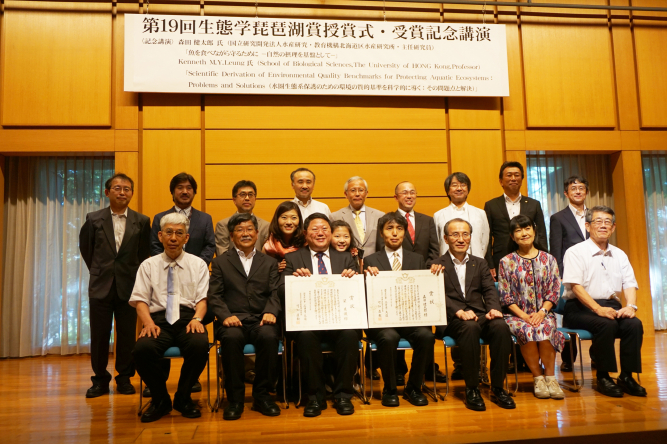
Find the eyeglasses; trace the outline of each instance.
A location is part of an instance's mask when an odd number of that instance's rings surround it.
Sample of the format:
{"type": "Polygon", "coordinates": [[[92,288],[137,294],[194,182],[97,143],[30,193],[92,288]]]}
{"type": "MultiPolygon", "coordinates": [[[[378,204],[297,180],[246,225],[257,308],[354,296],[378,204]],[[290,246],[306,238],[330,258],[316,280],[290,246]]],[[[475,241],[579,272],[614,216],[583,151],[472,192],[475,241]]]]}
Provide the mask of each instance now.
{"type": "Polygon", "coordinates": [[[397,193],[402,196],[416,196],[417,194],[417,192],[415,190],[407,191],[408,190],[397,193]]]}
{"type": "Polygon", "coordinates": [[[584,192],[586,191],[586,187],[584,186],[571,186],[569,189],[569,191],[576,192],[576,191],[580,191],[584,192]]]}
{"type": "Polygon", "coordinates": [[[613,221],[610,219],[604,219],[598,218],[594,220],[593,219],[590,223],[593,225],[597,225],[598,226],[602,225],[610,227],[613,225],[613,221]]]}
{"type": "Polygon", "coordinates": [[[165,236],[168,238],[170,238],[175,235],[177,238],[181,238],[185,236],[186,234],[186,232],[182,230],[172,231],[174,230],[167,230],[162,232],[163,236],[165,236]]]}
{"type": "Polygon", "coordinates": [[[251,234],[255,232],[255,228],[254,227],[250,227],[248,228],[236,228],[234,229],[234,233],[243,234],[251,234]]]}
{"type": "Polygon", "coordinates": [[[110,189],[117,193],[120,193],[121,191],[127,193],[131,192],[133,190],[129,187],[126,187],[117,186],[110,188],[110,189]]]}
{"type": "Polygon", "coordinates": [[[471,236],[470,233],[465,232],[463,233],[458,233],[448,234],[448,237],[457,240],[460,238],[464,239],[465,240],[470,239],[471,236]]]}
{"type": "Polygon", "coordinates": [[[243,199],[249,198],[251,199],[256,197],[256,194],[253,192],[242,192],[240,193],[236,193],[238,194],[234,197],[240,197],[243,199]]]}
{"type": "Polygon", "coordinates": [[[467,184],[463,183],[455,183],[457,184],[452,184],[450,185],[450,189],[452,188],[456,189],[460,189],[464,190],[468,188],[467,184]]]}

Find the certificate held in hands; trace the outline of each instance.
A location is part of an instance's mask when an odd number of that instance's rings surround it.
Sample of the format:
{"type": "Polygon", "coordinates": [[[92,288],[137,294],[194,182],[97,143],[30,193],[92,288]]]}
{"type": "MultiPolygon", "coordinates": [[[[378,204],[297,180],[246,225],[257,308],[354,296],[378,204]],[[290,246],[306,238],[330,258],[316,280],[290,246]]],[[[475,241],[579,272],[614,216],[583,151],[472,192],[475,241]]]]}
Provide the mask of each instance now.
{"type": "Polygon", "coordinates": [[[285,276],[285,303],[286,331],[338,330],[347,329],[366,329],[368,326],[363,275],[356,275],[351,278],[342,277],[338,275],[316,275],[308,277],[285,276]]]}
{"type": "Polygon", "coordinates": [[[405,270],[401,271],[380,271],[377,276],[367,275],[367,296],[369,315],[369,328],[446,325],[447,323],[444,281],[442,274],[436,276],[428,270],[405,270]]]}

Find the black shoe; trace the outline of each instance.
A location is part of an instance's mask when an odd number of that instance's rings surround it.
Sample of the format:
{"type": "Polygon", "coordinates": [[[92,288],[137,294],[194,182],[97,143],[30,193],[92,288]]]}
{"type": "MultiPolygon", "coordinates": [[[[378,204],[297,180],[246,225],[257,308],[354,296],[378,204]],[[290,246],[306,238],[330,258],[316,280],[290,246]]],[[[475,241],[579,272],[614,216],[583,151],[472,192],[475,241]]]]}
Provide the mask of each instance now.
{"type": "Polygon", "coordinates": [[[199,381],[197,381],[193,386],[191,390],[191,393],[197,393],[202,391],[202,387],[199,381]]]}
{"type": "Polygon", "coordinates": [[[133,385],[129,382],[124,382],[120,383],[117,383],[115,392],[120,394],[127,395],[131,395],[136,393],[136,391],[133,385]]]}
{"type": "Polygon", "coordinates": [[[507,391],[502,388],[496,387],[491,387],[490,400],[496,404],[500,407],[506,409],[515,409],[516,405],[514,401],[507,391]]]}
{"type": "Polygon", "coordinates": [[[486,407],[483,399],[478,388],[470,388],[466,387],[465,392],[465,396],[464,403],[467,408],[474,411],[485,411],[486,407]]]}
{"type": "Polygon", "coordinates": [[[597,378],[597,391],[604,395],[611,397],[619,398],[623,396],[623,389],[615,383],[611,378],[607,376],[608,377],[597,378]]]}
{"type": "Polygon", "coordinates": [[[454,369],[451,375],[450,376],[451,380],[463,380],[464,378],[464,376],[462,372],[460,367],[454,367],[454,369]]]}
{"type": "Polygon", "coordinates": [[[342,398],[334,398],[334,402],[333,405],[339,415],[350,415],[354,413],[354,406],[350,400],[351,399],[340,397],[342,398]]]}
{"type": "Polygon", "coordinates": [[[316,400],[309,400],[304,410],[304,417],[315,417],[320,415],[322,410],[325,410],[327,407],[326,401],[320,402],[316,400]]]}
{"type": "Polygon", "coordinates": [[[87,390],[86,394],[86,398],[95,398],[109,393],[109,389],[108,385],[104,386],[104,385],[95,384],[87,390]]]}
{"type": "Polygon", "coordinates": [[[647,397],[647,392],[644,387],[643,387],[636,382],[632,376],[623,375],[619,375],[617,379],[617,386],[621,388],[624,392],[629,394],[633,396],[643,397],[647,397]]]}
{"type": "Polygon", "coordinates": [[[412,404],[416,406],[424,406],[428,405],[428,400],[424,394],[420,391],[414,390],[416,389],[406,387],[403,394],[403,398],[407,400],[412,404]]]}
{"type": "Polygon", "coordinates": [[[381,379],[381,377],[377,369],[375,369],[371,371],[373,372],[366,372],[366,377],[375,381],[381,379]]]}
{"type": "Polygon", "coordinates": [[[151,392],[148,386],[145,386],[145,388],[143,390],[142,396],[146,398],[151,398],[152,396],[151,392]]]}
{"type": "Polygon", "coordinates": [[[171,399],[167,398],[164,401],[157,403],[153,400],[147,410],[142,414],[141,418],[141,422],[151,422],[155,421],[168,414],[172,410],[172,406],[171,399]]]}
{"type": "Polygon", "coordinates": [[[397,407],[401,404],[400,403],[397,393],[391,394],[390,395],[387,391],[383,391],[382,398],[382,405],[388,407],[397,407]]]}
{"type": "Polygon", "coordinates": [[[594,360],[591,357],[591,369],[596,369],[597,367],[597,366],[594,360]]]}
{"type": "Polygon", "coordinates": [[[223,420],[236,420],[240,418],[244,410],[244,404],[241,402],[230,402],[224,410],[223,415],[223,420]]]}
{"type": "Polygon", "coordinates": [[[197,418],[201,417],[201,413],[199,408],[191,399],[185,400],[180,400],[176,395],[173,404],[173,409],[181,413],[183,417],[190,418],[197,418]]]}
{"type": "Polygon", "coordinates": [[[281,412],[280,409],[276,403],[270,399],[266,400],[254,400],[251,410],[259,412],[266,416],[279,416],[281,412]]]}
{"type": "Polygon", "coordinates": [[[560,369],[561,372],[572,372],[572,364],[570,363],[562,362],[560,369]]]}
{"type": "MultiPolygon", "coordinates": [[[[440,370],[436,370],[436,382],[439,383],[443,383],[443,384],[447,382],[447,378],[445,374],[441,371],[440,370]]],[[[433,376],[431,373],[427,373],[426,375],[425,373],[425,380],[428,381],[433,381],[433,376]]]]}
{"type": "Polygon", "coordinates": [[[405,375],[399,374],[397,374],[396,377],[396,386],[405,386],[405,375]]]}

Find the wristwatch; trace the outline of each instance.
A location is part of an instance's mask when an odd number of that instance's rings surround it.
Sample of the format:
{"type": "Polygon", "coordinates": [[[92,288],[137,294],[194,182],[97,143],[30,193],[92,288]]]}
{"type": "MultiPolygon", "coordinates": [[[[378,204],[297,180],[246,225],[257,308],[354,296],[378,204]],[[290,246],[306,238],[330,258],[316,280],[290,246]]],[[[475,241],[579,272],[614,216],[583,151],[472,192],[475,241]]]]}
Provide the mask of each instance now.
{"type": "Polygon", "coordinates": [[[543,307],[543,308],[540,309],[540,311],[543,311],[546,317],[547,314],[548,316],[548,311],[547,309],[543,307]]]}
{"type": "Polygon", "coordinates": [[[626,306],[631,307],[636,311],[638,311],[638,307],[637,306],[632,304],[629,304],[626,306]]]}
{"type": "Polygon", "coordinates": [[[202,318],[196,317],[196,316],[191,319],[196,320],[200,322],[200,323],[202,322],[202,318]]]}

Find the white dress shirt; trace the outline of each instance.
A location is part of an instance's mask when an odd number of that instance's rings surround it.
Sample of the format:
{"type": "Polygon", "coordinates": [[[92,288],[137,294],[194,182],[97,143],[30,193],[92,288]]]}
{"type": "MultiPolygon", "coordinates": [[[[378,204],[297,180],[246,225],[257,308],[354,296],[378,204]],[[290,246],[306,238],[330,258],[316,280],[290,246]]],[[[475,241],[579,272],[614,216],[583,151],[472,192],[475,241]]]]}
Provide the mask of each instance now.
{"type": "Polygon", "coordinates": [[[254,247],[252,251],[247,257],[244,252],[235,247],[236,250],[243,266],[243,267],[247,277],[249,274],[255,254],[256,250],[255,251],[254,247]]]}
{"type": "Polygon", "coordinates": [[[467,221],[472,225],[473,229],[471,236],[469,253],[477,257],[484,258],[488,247],[490,229],[486,215],[484,211],[465,202],[460,208],[453,203],[435,213],[434,218],[440,249],[440,255],[444,254],[449,250],[449,246],[444,242],[444,228],[447,222],[456,218],[460,218],[467,221]]]}
{"type": "Polygon", "coordinates": [[[517,199],[513,201],[505,194],[504,195],[505,201],[510,220],[514,217],[520,214],[520,203],[522,196],[520,193],[517,199]]]}
{"type": "MultiPolygon", "coordinates": [[[[313,275],[319,275],[318,266],[318,257],[315,255],[318,253],[309,248],[311,255],[312,264],[313,268],[313,275]]],[[[331,263],[329,255],[329,250],[325,250],[323,253],[322,259],[327,270],[327,275],[332,273],[331,263]]]]}
{"type": "Polygon", "coordinates": [[[112,211],[111,212],[114,231],[114,235],[116,248],[116,252],[118,252],[120,247],[121,246],[125,231],[128,212],[127,207],[124,212],[120,214],[117,214],[112,211]]]}
{"type": "Polygon", "coordinates": [[[584,239],[586,238],[587,232],[585,226],[585,217],[587,208],[585,206],[583,210],[584,211],[580,211],[575,208],[572,204],[569,204],[569,207],[573,214],[582,232],[584,239]]]}
{"type": "MultiPolygon", "coordinates": [[[[416,228],[415,214],[414,210],[411,210],[409,214],[410,214],[410,222],[414,229],[416,234],[416,228]]],[[[405,217],[407,213],[401,209],[399,208],[398,207],[398,212],[404,217],[405,217]]],[[[406,235],[408,235],[407,232],[406,235]]]]}
{"type": "Polygon", "coordinates": [[[179,305],[194,309],[197,303],[206,298],[209,285],[209,271],[205,262],[198,257],[183,251],[179,257],[174,261],[165,253],[150,257],[141,264],[137,273],[135,284],[128,303],[135,308],[138,302],[143,302],[148,305],[151,313],[166,311],[168,296],[167,292],[168,278],[168,269],[171,262],[176,262],[173,272],[177,275],[174,280],[178,288],[174,291],[179,294],[179,305]]]}
{"type": "Polygon", "coordinates": [[[174,209],[177,214],[181,214],[185,216],[189,219],[191,214],[192,208],[191,206],[188,207],[184,209],[179,208],[178,206],[174,206],[174,209]]]}
{"type": "Polygon", "coordinates": [[[393,266],[394,258],[394,253],[398,253],[398,259],[402,267],[403,258],[402,247],[399,247],[396,251],[392,250],[386,246],[385,247],[385,251],[387,255],[389,262],[390,265],[393,266]]]}
{"type": "Polygon", "coordinates": [[[465,286],[466,274],[466,265],[469,259],[469,255],[468,257],[467,253],[463,261],[460,261],[456,258],[450,253],[450,255],[455,267],[455,269],[459,282],[463,297],[465,298],[466,284],[465,286]]]}
{"type": "Polygon", "coordinates": [[[590,239],[570,247],[566,252],[564,258],[564,275],[562,281],[565,286],[564,299],[575,299],[576,297],[571,289],[572,284],[582,285],[588,294],[594,299],[609,299],[614,298],[620,301],[623,288],[638,288],[633,269],[626,254],[615,246],[608,244],[607,250],[603,251],[590,239]]]}
{"type": "Polygon", "coordinates": [[[321,213],[325,215],[329,218],[331,217],[331,213],[329,207],[324,203],[315,200],[311,198],[305,206],[296,196],[293,201],[299,208],[301,213],[304,220],[310,215],[314,213],[321,213]]]}

